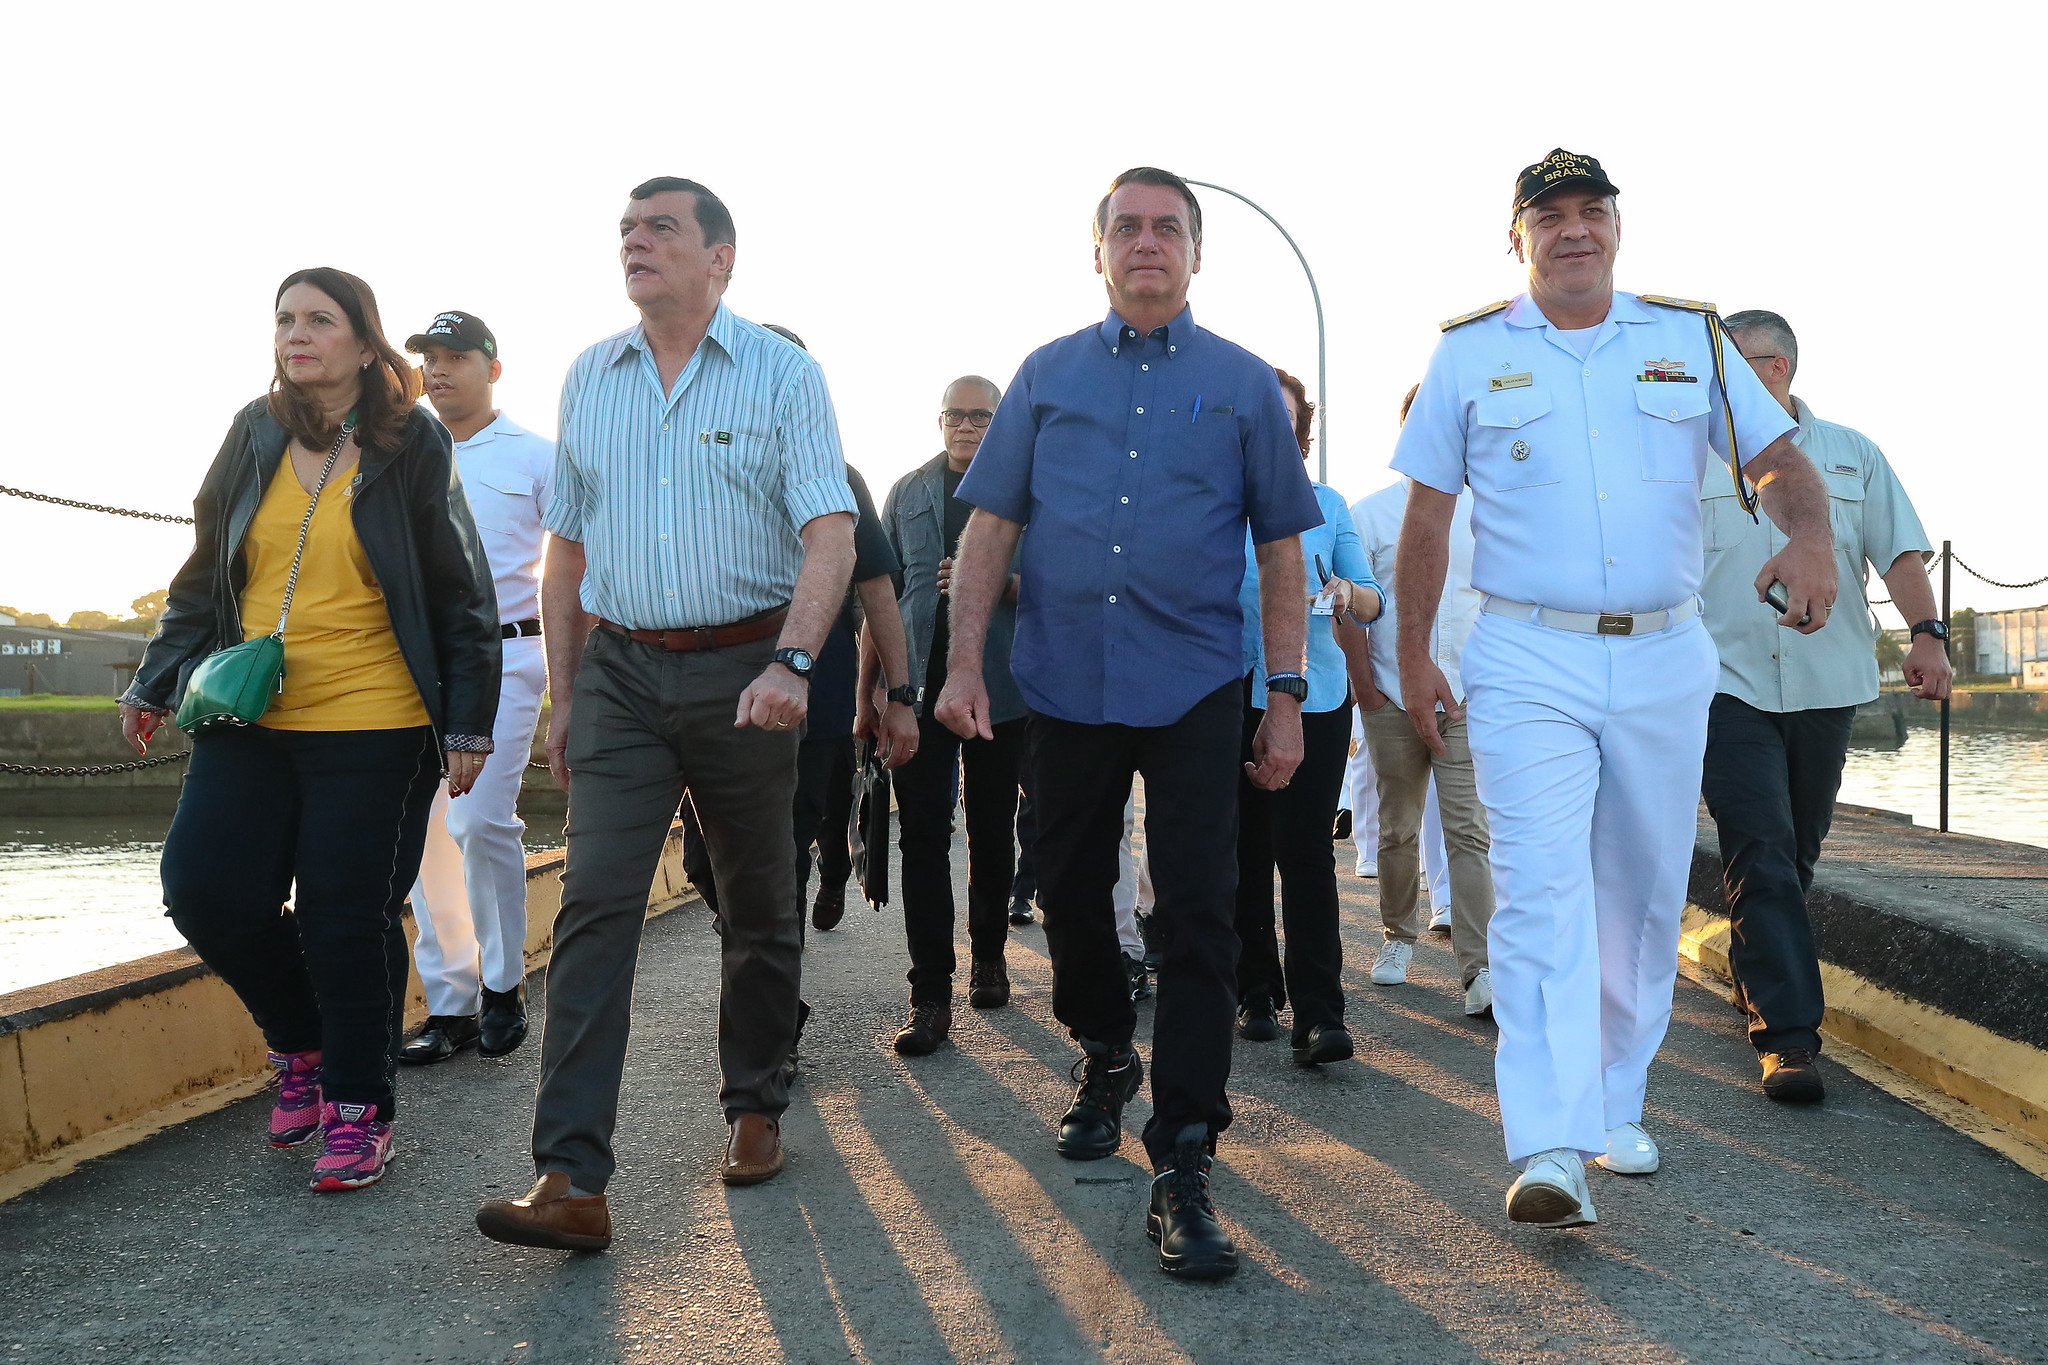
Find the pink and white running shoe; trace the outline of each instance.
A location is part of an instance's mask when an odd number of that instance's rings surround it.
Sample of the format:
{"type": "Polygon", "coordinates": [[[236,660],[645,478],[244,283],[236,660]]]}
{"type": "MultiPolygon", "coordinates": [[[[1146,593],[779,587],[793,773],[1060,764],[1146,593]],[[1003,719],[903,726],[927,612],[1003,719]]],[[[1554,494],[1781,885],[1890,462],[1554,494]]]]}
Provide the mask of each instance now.
{"type": "Polygon", "coordinates": [[[310,1188],[318,1192],[336,1192],[365,1187],[382,1179],[392,1155],[392,1123],[377,1121],[376,1105],[328,1102],[322,1107],[323,1154],[316,1162],[310,1188]]]}
{"type": "Polygon", "coordinates": [[[320,1128],[322,1095],[321,1082],[321,1051],[295,1053],[268,1052],[269,1062],[277,1072],[278,1094],[271,1116],[268,1140],[271,1146],[282,1149],[296,1147],[311,1138],[320,1128]]]}

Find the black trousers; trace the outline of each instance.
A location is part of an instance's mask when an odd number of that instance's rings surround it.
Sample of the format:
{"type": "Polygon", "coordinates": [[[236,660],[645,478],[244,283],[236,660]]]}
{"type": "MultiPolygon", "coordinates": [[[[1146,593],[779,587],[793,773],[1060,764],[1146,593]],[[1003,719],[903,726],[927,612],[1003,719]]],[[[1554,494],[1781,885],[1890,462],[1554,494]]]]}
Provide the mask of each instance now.
{"type": "Polygon", "coordinates": [[[950,861],[953,788],[956,771],[964,770],[963,796],[969,857],[968,932],[974,958],[1002,958],[1008,932],[1007,905],[1015,864],[1013,837],[1025,721],[1020,719],[994,725],[992,740],[964,740],[929,716],[920,719],[920,743],[915,756],[894,774],[900,829],[902,895],[911,967],[908,975],[912,1003],[949,1002],[956,961],[954,947],[955,910],[950,861]]]}
{"type": "Polygon", "coordinates": [[[1039,899],[1053,966],[1055,1015],[1075,1036],[1113,1045],[1128,1044],[1137,1022],[1117,939],[1112,894],[1117,881],[1124,808],[1136,773],[1144,774],[1148,795],[1145,829],[1155,891],[1154,932],[1164,954],[1155,1006],[1152,1075],[1154,1109],[1143,1138],[1155,1163],[1167,1156],[1181,1128],[1199,1122],[1217,1135],[1232,1121],[1226,1090],[1230,1067],[1238,942],[1233,928],[1242,683],[1235,679],[1205,697],[1176,722],[1158,727],[1079,724],[1036,713],[1029,716],[1028,761],[1038,823],[1034,852],[1040,879],[1039,899]]]}
{"type": "Polygon", "coordinates": [[[1855,710],[1854,706],[1783,713],[1765,712],[1727,694],[1717,694],[1711,703],[1703,773],[1703,794],[1718,832],[1732,930],[1729,951],[1732,974],[1748,1004],[1750,1040],[1760,1053],[1800,1047],[1818,1053],[1825,1001],[1805,902],[1818,856],[1830,825],[1855,710]]]}
{"type": "MultiPolygon", "coordinates": [[[[1293,1038],[1300,1042],[1316,1024],[1342,1024],[1345,1012],[1340,977],[1343,962],[1332,829],[1349,754],[1351,708],[1348,704],[1333,711],[1302,714],[1305,757],[1288,785],[1276,791],[1264,791],[1240,776],[1235,925],[1241,944],[1236,980],[1240,1000],[1264,993],[1277,1005],[1293,1000],[1293,1038]],[[1277,864],[1287,947],[1283,966],[1276,936],[1273,885],[1277,864]]],[[[1253,738],[1266,713],[1251,706],[1248,690],[1243,711],[1241,760],[1251,762],[1253,738]]]]}
{"type": "Polygon", "coordinates": [[[397,1055],[409,977],[401,911],[417,875],[442,762],[429,728],[327,732],[291,731],[252,726],[205,731],[195,736],[190,764],[161,859],[166,912],[197,953],[238,994],[274,1052],[322,1051],[322,1091],[329,1102],[375,1104],[380,1121],[392,1118],[397,1055]]]}
{"type": "Polygon", "coordinates": [[[821,887],[844,887],[852,871],[848,834],[854,796],[855,740],[849,735],[806,737],[799,746],[797,789],[793,804],[793,824],[799,897],[807,886],[811,870],[811,848],[815,843],[821,887]]]}

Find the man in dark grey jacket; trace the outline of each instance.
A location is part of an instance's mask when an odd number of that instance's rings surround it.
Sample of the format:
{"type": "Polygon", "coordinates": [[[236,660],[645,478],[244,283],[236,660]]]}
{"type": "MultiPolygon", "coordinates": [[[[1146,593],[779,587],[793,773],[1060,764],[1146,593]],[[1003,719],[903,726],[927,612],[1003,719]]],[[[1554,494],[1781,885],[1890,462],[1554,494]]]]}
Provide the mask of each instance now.
{"type": "Polygon", "coordinates": [[[950,861],[953,775],[959,757],[969,852],[970,1003],[977,1008],[1001,1007],[1010,999],[1005,959],[1008,895],[1015,864],[1014,830],[1026,704],[1011,677],[1010,652],[1015,623],[1015,575],[991,618],[983,666],[990,694],[994,738],[962,740],[930,713],[946,677],[948,588],[954,554],[971,509],[954,495],[1001,401],[1001,391],[988,379],[967,375],[947,386],[939,420],[945,451],[897,482],[886,501],[882,521],[904,571],[901,607],[909,648],[910,685],[921,692],[917,754],[895,775],[901,830],[903,900],[910,957],[910,1019],[894,1041],[902,1055],[928,1055],[950,1034],[954,909],[950,861]]]}

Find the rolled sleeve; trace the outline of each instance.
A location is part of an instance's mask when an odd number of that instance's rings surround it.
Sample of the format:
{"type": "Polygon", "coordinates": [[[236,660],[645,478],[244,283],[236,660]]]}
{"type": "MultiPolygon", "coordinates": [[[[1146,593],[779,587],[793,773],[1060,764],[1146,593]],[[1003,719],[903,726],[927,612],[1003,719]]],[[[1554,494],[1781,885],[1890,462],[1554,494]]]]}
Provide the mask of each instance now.
{"type": "Polygon", "coordinates": [[[859,471],[847,465],[847,476],[857,504],[853,582],[861,583],[882,577],[894,577],[900,573],[900,562],[889,537],[876,514],[870,491],[859,471]]]}
{"type": "Polygon", "coordinates": [[[1244,432],[1245,510],[1253,543],[1267,544],[1322,525],[1325,519],[1287,414],[1277,378],[1268,372],[1261,400],[1244,432]]]}
{"type": "Polygon", "coordinates": [[[1872,443],[1866,449],[1871,471],[1866,483],[1866,496],[1863,508],[1863,532],[1866,555],[1881,574],[1889,570],[1899,557],[1910,552],[1930,553],[1933,548],[1914,507],[1888,461],[1872,443]]]}
{"type": "Polygon", "coordinates": [[[778,432],[784,484],[784,508],[792,527],[798,530],[819,516],[839,513],[858,514],[858,504],[848,483],[836,418],[821,368],[812,362],[798,365],[787,386],[779,415],[778,432]]]}
{"type": "Polygon", "coordinates": [[[1034,366],[1029,357],[1017,373],[955,494],[960,500],[1020,525],[1030,521],[1032,472],[1037,433],[1037,422],[1031,394],[1034,366]]]}
{"type": "Polygon", "coordinates": [[[1391,468],[1434,490],[1455,495],[1467,484],[1467,434],[1465,417],[1457,386],[1451,336],[1440,339],[1399,436],[1391,468]]]}
{"type": "Polygon", "coordinates": [[[551,475],[544,492],[543,525],[552,534],[580,543],[586,539],[583,522],[585,489],[575,461],[571,436],[576,393],[582,367],[580,363],[565,382],[558,413],[558,435],[551,475]]]}

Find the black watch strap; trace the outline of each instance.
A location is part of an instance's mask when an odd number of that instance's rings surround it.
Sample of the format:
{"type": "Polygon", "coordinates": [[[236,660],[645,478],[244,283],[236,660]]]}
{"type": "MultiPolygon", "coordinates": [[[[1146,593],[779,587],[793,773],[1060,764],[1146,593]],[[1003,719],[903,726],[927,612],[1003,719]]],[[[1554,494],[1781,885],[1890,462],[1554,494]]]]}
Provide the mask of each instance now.
{"type": "Polygon", "coordinates": [[[886,694],[887,701],[913,707],[917,705],[920,698],[920,689],[907,683],[901,686],[889,689],[886,694]]]}
{"type": "Polygon", "coordinates": [[[809,651],[791,647],[783,647],[776,650],[772,656],[773,662],[779,663],[799,677],[806,680],[810,679],[815,660],[809,651]]]}
{"type": "Polygon", "coordinates": [[[1928,619],[1913,624],[1910,628],[1909,639],[1924,633],[1934,636],[1938,640],[1946,641],[1950,639],[1950,633],[1945,623],[1937,619],[1928,619]]]}
{"type": "Polygon", "coordinates": [[[1281,692],[1294,698],[1299,702],[1306,702],[1309,690],[1309,685],[1305,678],[1298,674],[1284,674],[1280,675],[1269,675],[1266,681],[1267,692],[1281,692]]]}

